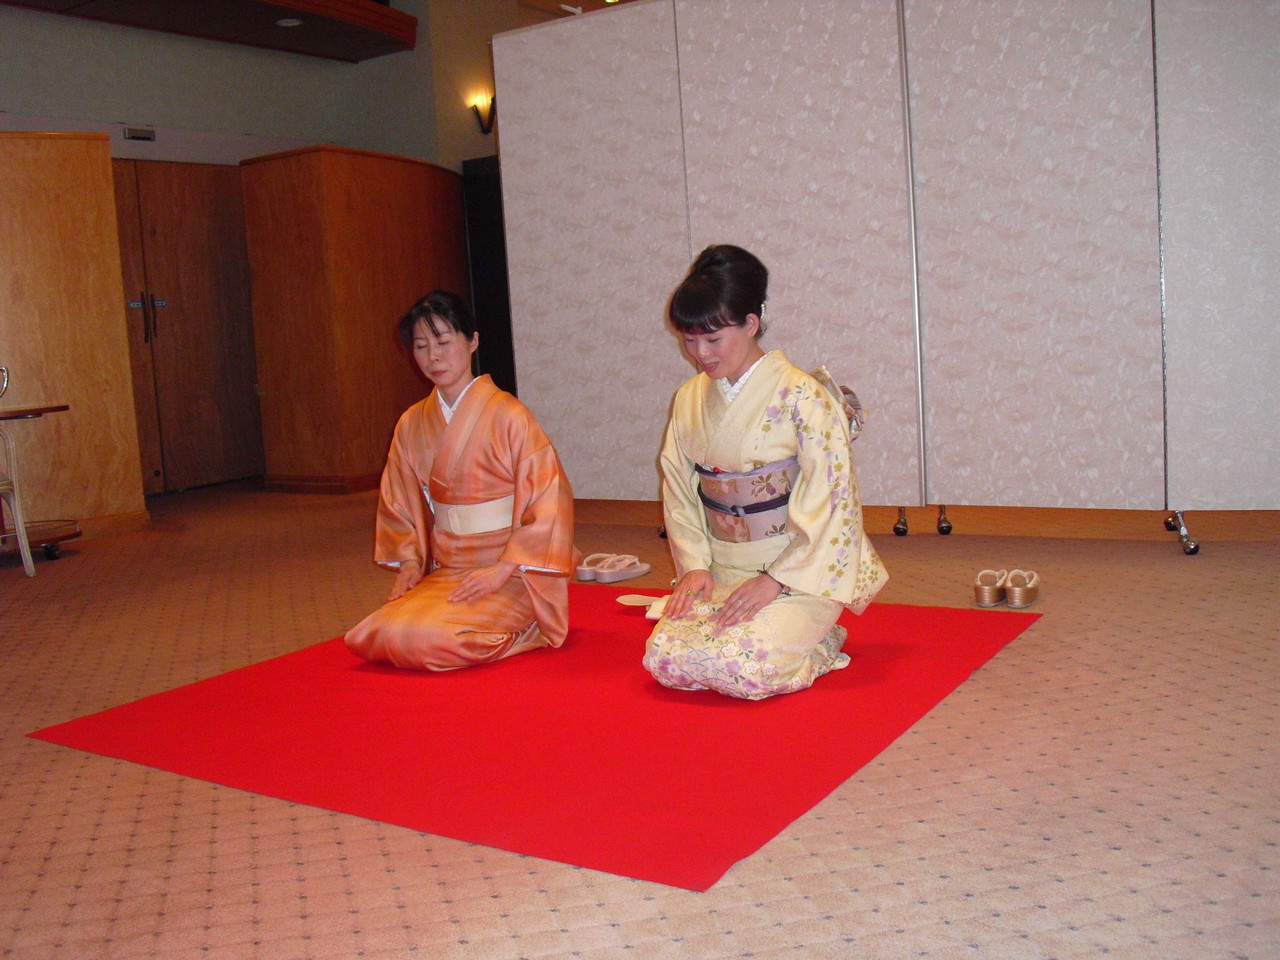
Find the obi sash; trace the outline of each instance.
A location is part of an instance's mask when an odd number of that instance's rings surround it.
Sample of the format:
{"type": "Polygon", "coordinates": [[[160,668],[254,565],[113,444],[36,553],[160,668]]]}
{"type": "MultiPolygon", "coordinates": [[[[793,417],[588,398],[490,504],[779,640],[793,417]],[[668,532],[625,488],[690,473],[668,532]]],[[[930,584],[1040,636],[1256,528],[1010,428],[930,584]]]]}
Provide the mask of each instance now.
{"type": "Polygon", "coordinates": [[[694,466],[699,477],[698,494],[703,504],[711,536],[718,540],[738,543],[756,540],[785,533],[789,499],[800,470],[796,458],[791,457],[744,473],[721,472],[701,465],[694,466]]]}
{"type": "Polygon", "coordinates": [[[425,487],[424,492],[434,514],[436,527],[444,532],[460,535],[473,535],[511,528],[514,496],[508,496],[489,501],[470,504],[451,504],[433,501],[425,487]]]}

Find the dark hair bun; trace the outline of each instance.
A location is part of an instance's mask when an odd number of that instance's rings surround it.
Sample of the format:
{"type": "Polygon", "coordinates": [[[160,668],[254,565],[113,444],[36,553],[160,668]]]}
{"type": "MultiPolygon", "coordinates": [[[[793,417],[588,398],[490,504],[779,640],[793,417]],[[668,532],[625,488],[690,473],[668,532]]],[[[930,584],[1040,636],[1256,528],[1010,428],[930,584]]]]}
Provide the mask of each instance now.
{"type": "Polygon", "coordinates": [[[704,249],[695,259],[685,279],[672,296],[668,311],[669,319],[675,328],[683,332],[707,333],[728,326],[742,326],[750,313],[761,317],[767,293],[768,271],[759,259],[744,249],[731,245],[712,245],[704,249]]]}

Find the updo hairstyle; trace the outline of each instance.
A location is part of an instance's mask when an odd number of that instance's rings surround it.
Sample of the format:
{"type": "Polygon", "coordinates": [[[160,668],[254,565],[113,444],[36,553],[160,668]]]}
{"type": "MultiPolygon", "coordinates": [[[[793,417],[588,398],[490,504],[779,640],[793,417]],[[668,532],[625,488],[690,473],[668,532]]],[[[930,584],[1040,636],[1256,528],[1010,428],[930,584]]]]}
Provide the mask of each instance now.
{"type": "Polygon", "coordinates": [[[744,249],[731,245],[712,245],[703,250],[695,260],[686,277],[672,295],[668,310],[668,319],[677,332],[684,334],[707,334],[728,326],[743,326],[749,313],[761,317],[761,322],[757,337],[764,332],[763,314],[767,293],[768,271],[759,259],[744,249]]]}
{"type": "Polygon", "coordinates": [[[424,321],[431,331],[438,334],[444,332],[445,327],[451,328],[470,341],[476,332],[476,323],[473,315],[463,299],[454,293],[438,289],[432,291],[421,299],[400,319],[398,327],[399,337],[406,350],[412,352],[415,327],[420,320],[424,321]]]}

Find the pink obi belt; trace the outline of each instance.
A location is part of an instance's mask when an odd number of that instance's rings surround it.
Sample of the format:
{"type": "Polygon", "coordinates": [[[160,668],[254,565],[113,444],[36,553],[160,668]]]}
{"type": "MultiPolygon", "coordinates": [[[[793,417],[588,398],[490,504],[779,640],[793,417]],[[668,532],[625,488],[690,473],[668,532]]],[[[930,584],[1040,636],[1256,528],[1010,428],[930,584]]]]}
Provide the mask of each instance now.
{"type": "Polygon", "coordinates": [[[780,535],[786,532],[787,508],[799,468],[796,458],[792,457],[742,473],[730,473],[695,464],[699,479],[699,498],[703,504],[710,532],[716,540],[739,543],[780,535]]]}

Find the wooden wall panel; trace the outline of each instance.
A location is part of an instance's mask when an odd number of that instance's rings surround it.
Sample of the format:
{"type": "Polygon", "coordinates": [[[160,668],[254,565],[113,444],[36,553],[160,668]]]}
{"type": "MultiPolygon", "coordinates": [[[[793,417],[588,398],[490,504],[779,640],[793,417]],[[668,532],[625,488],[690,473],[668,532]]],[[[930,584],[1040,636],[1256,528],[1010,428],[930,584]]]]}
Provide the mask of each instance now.
{"type": "Polygon", "coordinates": [[[122,282],[108,141],[104,135],[0,133],[0,248],[6,252],[0,276],[0,363],[10,368],[11,385],[0,404],[7,407],[68,403],[70,411],[7,425],[19,448],[24,505],[28,519],[76,519],[91,533],[97,524],[117,528],[145,521],[127,339],[119,303],[122,282]]]}
{"type": "Polygon", "coordinates": [[[297,476],[339,477],[343,472],[339,451],[330,442],[339,402],[335,345],[330,335],[333,301],[323,249],[325,227],[320,154],[283,154],[272,162],[251,162],[241,168],[249,259],[266,477],[297,476]]]}
{"type": "Polygon", "coordinates": [[[374,486],[384,464],[390,436],[400,413],[430,390],[399,346],[395,327],[400,316],[420,297],[436,287],[469,294],[460,176],[448,170],[404,158],[324,146],[249,160],[242,166],[268,483],[273,488],[341,492],[374,486]]]}

